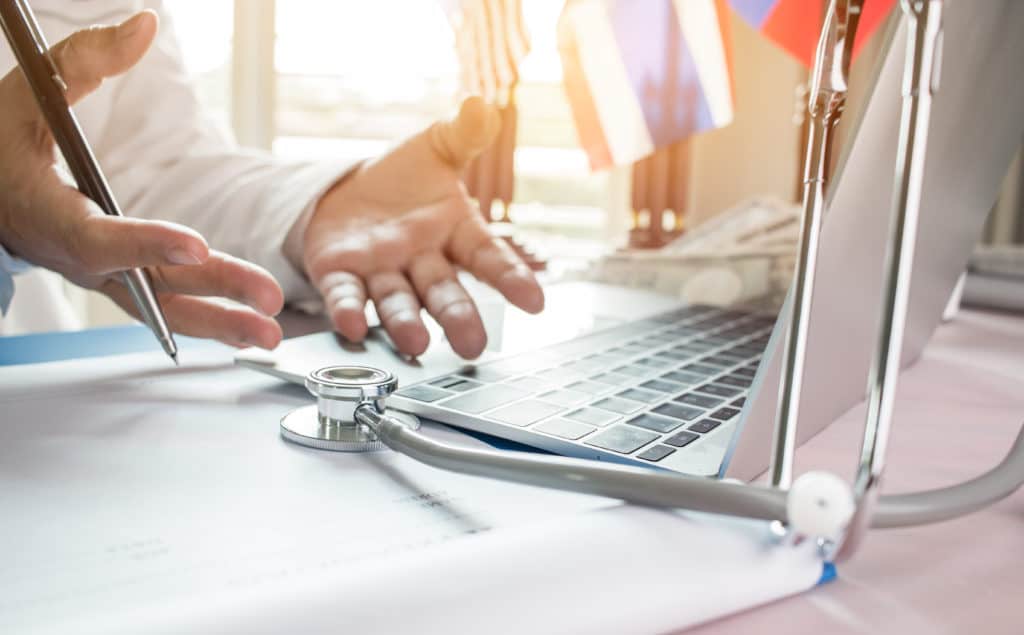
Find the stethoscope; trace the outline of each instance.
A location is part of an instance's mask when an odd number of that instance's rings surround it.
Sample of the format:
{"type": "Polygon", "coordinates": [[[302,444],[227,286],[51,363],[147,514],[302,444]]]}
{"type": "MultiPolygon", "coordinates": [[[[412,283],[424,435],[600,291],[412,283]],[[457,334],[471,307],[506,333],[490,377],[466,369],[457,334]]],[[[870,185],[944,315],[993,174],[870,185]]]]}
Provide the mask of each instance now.
{"type": "MultiPolygon", "coordinates": [[[[842,543],[858,509],[852,488],[838,476],[827,472],[811,472],[801,475],[788,490],[754,484],[683,476],[636,467],[604,464],[589,460],[462,446],[439,441],[421,432],[417,416],[386,409],[386,399],[398,389],[398,378],[383,369],[353,365],[337,365],[319,369],[306,376],[305,385],[317,403],[293,410],[280,421],[280,434],[288,441],[316,449],[347,452],[371,452],[388,448],[425,464],[458,473],[616,499],[644,506],[691,510],[774,522],[791,536],[817,540],[826,558],[842,543]]],[[[903,527],[942,521],[978,510],[1014,492],[1024,481],[1024,429],[1007,457],[993,470],[973,480],[943,489],[880,497],[869,520],[871,528],[903,527]]]]}
{"type": "Polygon", "coordinates": [[[936,87],[941,39],[942,0],[901,0],[902,9],[910,20],[900,155],[896,171],[896,191],[904,193],[894,204],[893,225],[887,258],[886,294],[869,385],[868,412],[858,470],[852,486],[831,472],[806,472],[790,484],[801,378],[818,235],[823,210],[830,138],[844,106],[850,53],[863,0],[832,0],[819,46],[810,101],[811,131],[805,178],[804,214],[786,344],[769,483],[765,485],[690,477],[622,465],[610,465],[587,460],[460,446],[438,441],[422,433],[416,416],[386,409],[385,401],[398,387],[397,377],[386,371],[365,366],[339,365],[315,370],[304,381],[317,404],[297,409],[281,419],[281,436],[294,443],[324,450],[363,452],[389,448],[433,467],[476,476],[617,499],[640,505],[696,511],[768,521],[779,538],[816,540],[826,560],[841,560],[853,555],[868,528],[908,527],[951,519],[979,510],[1013,493],[1024,484],[1024,427],[1007,455],[994,469],[972,480],[946,488],[882,497],[879,492],[891,420],[908,299],[918,212],[920,187],[932,93],[936,87]]]}

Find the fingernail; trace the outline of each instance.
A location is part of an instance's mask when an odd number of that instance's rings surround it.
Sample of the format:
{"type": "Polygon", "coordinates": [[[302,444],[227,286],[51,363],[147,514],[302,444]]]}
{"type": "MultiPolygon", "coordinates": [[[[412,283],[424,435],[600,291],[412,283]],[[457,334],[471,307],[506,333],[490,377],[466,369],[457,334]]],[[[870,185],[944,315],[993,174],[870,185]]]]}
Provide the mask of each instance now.
{"type": "Polygon", "coordinates": [[[202,260],[196,255],[182,248],[173,248],[167,251],[166,256],[169,262],[179,265],[198,265],[202,263],[202,260]]]}

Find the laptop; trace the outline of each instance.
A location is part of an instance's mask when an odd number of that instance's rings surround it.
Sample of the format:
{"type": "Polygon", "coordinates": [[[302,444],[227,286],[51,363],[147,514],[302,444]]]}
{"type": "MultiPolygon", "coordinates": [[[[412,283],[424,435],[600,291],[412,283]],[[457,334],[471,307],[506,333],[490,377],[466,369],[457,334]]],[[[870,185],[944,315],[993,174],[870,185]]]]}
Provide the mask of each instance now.
{"type": "MultiPolygon", "coordinates": [[[[693,476],[753,479],[769,466],[788,301],[777,316],[731,308],[689,305],[648,292],[584,283],[550,286],[546,315],[528,318],[497,303],[481,302],[485,323],[497,348],[473,364],[457,358],[439,336],[419,360],[397,356],[384,334],[377,332],[360,346],[347,345],[328,332],[287,340],[274,352],[242,350],[236,363],[300,384],[311,370],[331,364],[361,364],[387,368],[398,376],[401,387],[388,406],[434,420],[568,456],[649,466],[693,476]]],[[[1024,4],[1016,0],[947,0],[941,85],[933,105],[921,217],[902,363],[913,363],[936,327],[994,203],[1006,170],[1024,135],[1024,82],[1017,81],[1024,59],[1024,4]]],[[[890,223],[890,204],[896,158],[907,23],[901,17],[889,31],[868,101],[837,169],[822,233],[797,442],[802,443],[864,398],[882,298],[884,256],[890,223]]]]}

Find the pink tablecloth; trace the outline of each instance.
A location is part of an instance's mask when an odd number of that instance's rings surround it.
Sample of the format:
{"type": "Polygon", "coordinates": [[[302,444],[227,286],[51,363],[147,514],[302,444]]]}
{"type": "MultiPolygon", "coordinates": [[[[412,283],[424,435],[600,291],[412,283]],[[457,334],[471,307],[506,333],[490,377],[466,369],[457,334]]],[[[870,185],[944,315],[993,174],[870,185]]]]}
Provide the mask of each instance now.
{"type": "MultiPolygon", "coordinates": [[[[735,633],[923,633],[1024,634],[1024,489],[996,505],[969,517],[930,526],[872,532],[856,557],[840,566],[838,580],[801,596],[735,616],[691,631],[704,634],[735,633]]],[[[964,311],[951,323],[940,328],[919,362],[902,376],[884,491],[890,493],[958,483],[988,469],[1004,456],[1024,420],[1024,318],[964,311]]],[[[852,409],[798,452],[798,474],[811,469],[829,468],[846,477],[852,475],[863,429],[864,407],[852,409]]]]}

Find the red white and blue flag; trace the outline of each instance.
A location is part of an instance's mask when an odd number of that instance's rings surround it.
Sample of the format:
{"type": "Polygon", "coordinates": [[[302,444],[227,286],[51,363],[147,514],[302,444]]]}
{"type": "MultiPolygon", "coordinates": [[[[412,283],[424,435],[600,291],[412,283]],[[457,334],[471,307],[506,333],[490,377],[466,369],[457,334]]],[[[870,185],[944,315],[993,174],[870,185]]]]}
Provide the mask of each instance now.
{"type": "Polygon", "coordinates": [[[582,144],[594,170],[635,161],[697,132],[722,127],[732,121],[734,109],[731,62],[727,29],[728,11],[725,0],[568,0],[559,22],[559,45],[567,94],[582,144]]]}
{"type": "MultiPolygon", "coordinates": [[[[729,4],[743,19],[795,57],[808,68],[812,67],[824,17],[824,3],[820,0],[729,0],[729,4]]],[[[870,37],[884,21],[895,4],[897,0],[865,0],[854,43],[853,55],[854,59],[870,37]]]]}

